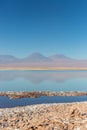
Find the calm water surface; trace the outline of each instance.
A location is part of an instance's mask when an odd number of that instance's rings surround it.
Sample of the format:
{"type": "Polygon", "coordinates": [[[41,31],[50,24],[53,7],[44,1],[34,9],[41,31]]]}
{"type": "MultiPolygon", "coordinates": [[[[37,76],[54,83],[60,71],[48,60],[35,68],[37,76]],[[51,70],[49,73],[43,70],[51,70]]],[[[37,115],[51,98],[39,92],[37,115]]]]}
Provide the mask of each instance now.
{"type": "MultiPolygon", "coordinates": [[[[0,71],[0,91],[87,91],[87,71],[0,71]]],[[[9,99],[8,97],[4,97],[0,96],[0,108],[13,107],[19,106],[23,106],[35,104],[48,103],[59,103],[83,101],[87,101],[87,96],[83,96],[67,97],[61,97],[57,96],[51,97],[46,96],[37,98],[31,98],[13,99],[9,99]]]]}
{"type": "Polygon", "coordinates": [[[64,96],[63,97],[57,96],[52,96],[54,97],[50,96],[52,97],[46,96],[45,96],[37,98],[28,98],[14,99],[9,99],[8,97],[4,97],[0,96],[0,108],[9,108],[19,106],[23,106],[37,104],[52,103],[66,103],[75,102],[79,101],[77,102],[83,101],[87,101],[87,96],[73,96],[75,97],[71,96],[68,97],[64,96]]]}
{"type": "Polygon", "coordinates": [[[0,71],[0,91],[87,91],[87,71],[0,71]]]}

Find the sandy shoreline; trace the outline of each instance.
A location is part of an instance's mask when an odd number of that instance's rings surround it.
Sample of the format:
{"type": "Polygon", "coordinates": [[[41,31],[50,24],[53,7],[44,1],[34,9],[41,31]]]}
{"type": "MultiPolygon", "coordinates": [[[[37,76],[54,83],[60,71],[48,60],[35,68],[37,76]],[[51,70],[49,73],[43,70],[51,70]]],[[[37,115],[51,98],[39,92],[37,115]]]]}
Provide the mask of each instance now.
{"type": "Polygon", "coordinates": [[[8,91],[10,92],[0,92],[0,96],[7,96],[12,99],[21,98],[37,98],[43,96],[87,96],[87,92],[74,91],[66,92],[61,91],[59,92],[53,92],[45,91],[41,91],[35,92],[37,91],[31,92],[14,92],[8,91]]]}
{"type": "MultiPolygon", "coordinates": [[[[0,109],[0,130],[87,130],[87,102],[78,102],[74,103],[59,103],[47,104],[33,105],[21,107],[9,108],[0,109]]],[[[36,98],[42,96],[82,96],[87,95],[87,92],[0,92],[0,96],[7,96],[11,98],[22,98],[27,97],[32,98],[30,97],[36,98]]]]}
{"type": "Polygon", "coordinates": [[[60,71],[65,70],[87,70],[87,68],[85,67],[0,67],[0,70],[62,70],[60,71]]]}
{"type": "Polygon", "coordinates": [[[33,105],[24,107],[8,108],[4,109],[0,109],[0,130],[87,130],[87,102],[82,102],[78,103],[78,102],[76,103],[67,103],[51,104],[33,105]]]}

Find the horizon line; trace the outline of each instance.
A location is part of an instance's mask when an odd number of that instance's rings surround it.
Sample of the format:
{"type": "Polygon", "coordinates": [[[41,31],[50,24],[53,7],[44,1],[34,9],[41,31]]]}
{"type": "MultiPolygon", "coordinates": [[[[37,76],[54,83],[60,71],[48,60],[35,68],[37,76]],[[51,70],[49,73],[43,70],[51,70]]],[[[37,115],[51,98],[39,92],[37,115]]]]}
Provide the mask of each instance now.
{"type": "Polygon", "coordinates": [[[83,67],[0,67],[0,70],[39,70],[37,71],[42,70],[61,70],[59,71],[66,70],[72,70],[70,71],[77,70],[87,70],[87,68],[83,67]]]}

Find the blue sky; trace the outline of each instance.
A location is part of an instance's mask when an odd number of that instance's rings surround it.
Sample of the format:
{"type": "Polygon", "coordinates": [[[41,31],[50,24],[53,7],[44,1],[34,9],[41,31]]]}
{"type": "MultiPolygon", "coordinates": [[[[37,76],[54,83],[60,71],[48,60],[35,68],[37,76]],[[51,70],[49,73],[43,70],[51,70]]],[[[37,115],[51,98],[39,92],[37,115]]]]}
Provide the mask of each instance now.
{"type": "Polygon", "coordinates": [[[0,0],[0,54],[10,54],[19,57],[24,57],[34,52],[38,52],[43,54],[46,55],[52,55],[57,53],[59,54],[63,54],[70,57],[78,59],[87,59],[87,0],[0,0]]]}

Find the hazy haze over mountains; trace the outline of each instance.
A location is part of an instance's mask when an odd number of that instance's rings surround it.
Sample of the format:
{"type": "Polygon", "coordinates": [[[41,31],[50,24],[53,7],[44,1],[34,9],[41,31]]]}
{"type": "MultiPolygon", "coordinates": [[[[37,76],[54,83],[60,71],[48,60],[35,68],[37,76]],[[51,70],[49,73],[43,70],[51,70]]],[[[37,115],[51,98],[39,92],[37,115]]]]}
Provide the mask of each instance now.
{"type": "Polygon", "coordinates": [[[34,53],[24,58],[20,59],[16,57],[9,55],[0,55],[0,67],[87,67],[87,60],[79,60],[73,59],[64,55],[60,54],[56,54],[48,57],[43,55],[39,53],[34,53]]]}
{"type": "Polygon", "coordinates": [[[43,54],[38,53],[34,53],[29,56],[21,60],[27,61],[28,63],[28,61],[35,62],[44,62],[42,61],[47,62],[51,61],[53,60],[48,57],[41,55],[43,54]]]}

